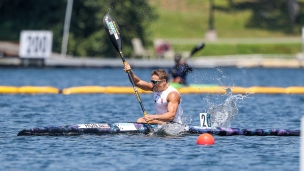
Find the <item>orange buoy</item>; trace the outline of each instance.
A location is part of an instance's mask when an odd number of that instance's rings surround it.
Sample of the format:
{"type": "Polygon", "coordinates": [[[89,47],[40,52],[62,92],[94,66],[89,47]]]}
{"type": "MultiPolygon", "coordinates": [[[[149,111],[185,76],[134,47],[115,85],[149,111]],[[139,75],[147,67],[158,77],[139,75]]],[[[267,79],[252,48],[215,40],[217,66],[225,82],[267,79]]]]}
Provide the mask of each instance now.
{"type": "Polygon", "coordinates": [[[214,138],[211,134],[207,133],[204,133],[200,135],[197,140],[197,144],[202,145],[213,145],[214,143],[214,138]]]}

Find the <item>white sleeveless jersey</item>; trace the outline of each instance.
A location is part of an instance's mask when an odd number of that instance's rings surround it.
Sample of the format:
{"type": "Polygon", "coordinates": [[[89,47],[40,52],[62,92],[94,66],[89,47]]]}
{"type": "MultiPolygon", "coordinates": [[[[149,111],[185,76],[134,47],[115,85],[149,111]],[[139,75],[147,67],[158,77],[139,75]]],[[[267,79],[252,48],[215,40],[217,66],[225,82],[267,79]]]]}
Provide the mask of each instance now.
{"type": "MultiPolygon", "coordinates": [[[[167,108],[168,106],[167,97],[170,92],[175,91],[179,93],[175,88],[170,85],[167,89],[162,92],[159,92],[153,91],[154,95],[154,100],[156,108],[156,110],[158,114],[162,114],[168,112],[167,108]]],[[[182,123],[181,118],[182,113],[183,115],[183,110],[181,106],[181,101],[183,100],[180,100],[180,104],[178,105],[178,109],[177,109],[175,117],[173,121],[178,123],[182,123]]]]}

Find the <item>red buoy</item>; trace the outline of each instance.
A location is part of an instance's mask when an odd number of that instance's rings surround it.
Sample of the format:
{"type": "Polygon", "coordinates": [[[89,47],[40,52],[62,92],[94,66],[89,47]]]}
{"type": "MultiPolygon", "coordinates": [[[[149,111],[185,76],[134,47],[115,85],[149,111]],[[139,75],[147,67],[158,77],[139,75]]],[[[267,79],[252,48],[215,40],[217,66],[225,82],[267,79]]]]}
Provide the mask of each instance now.
{"type": "Polygon", "coordinates": [[[211,134],[207,133],[204,133],[200,135],[197,140],[197,144],[202,145],[213,145],[214,143],[214,138],[211,134]]]}

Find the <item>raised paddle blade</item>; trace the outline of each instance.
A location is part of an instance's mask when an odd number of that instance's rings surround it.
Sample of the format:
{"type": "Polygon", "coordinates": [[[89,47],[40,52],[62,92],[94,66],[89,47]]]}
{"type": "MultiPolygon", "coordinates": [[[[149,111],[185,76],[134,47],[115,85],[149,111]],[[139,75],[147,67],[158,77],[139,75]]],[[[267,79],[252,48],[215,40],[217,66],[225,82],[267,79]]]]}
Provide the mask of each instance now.
{"type": "Polygon", "coordinates": [[[110,38],[115,48],[119,53],[122,52],[122,44],[120,30],[118,25],[112,16],[108,14],[106,14],[103,19],[103,24],[105,28],[106,32],[110,38]]]}
{"type": "MultiPolygon", "coordinates": [[[[126,65],[126,62],[123,56],[122,49],[122,44],[120,30],[118,25],[114,19],[113,17],[108,14],[106,14],[103,19],[103,23],[106,31],[112,42],[115,48],[119,53],[124,65],[126,65]]],[[[129,78],[134,90],[137,97],[139,103],[140,103],[144,116],[146,115],[146,112],[142,103],[138,92],[133,79],[131,76],[131,75],[130,71],[127,71],[128,75],[129,78]]],[[[150,126],[149,121],[148,123],[148,127],[150,132],[152,132],[153,131],[150,126]]]]}
{"type": "Polygon", "coordinates": [[[203,42],[200,43],[193,48],[190,54],[191,57],[192,55],[205,47],[205,43],[203,42]]]}

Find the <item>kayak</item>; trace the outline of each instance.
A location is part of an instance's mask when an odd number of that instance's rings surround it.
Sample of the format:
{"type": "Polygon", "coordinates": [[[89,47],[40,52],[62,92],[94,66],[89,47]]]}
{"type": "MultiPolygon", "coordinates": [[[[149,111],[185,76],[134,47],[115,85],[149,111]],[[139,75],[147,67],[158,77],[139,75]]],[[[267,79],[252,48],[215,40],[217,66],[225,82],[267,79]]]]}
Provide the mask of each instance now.
{"type": "MultiPolygon", "coordinates": [[[[172,125],[175,130],[177,125],[179,126],[178,133],[173,135],[185,134],[198,134],[207,133],[215,135],[224,136],[240,135],[251,136],[300,136],[300,130],[276,129],[249,129],[231,128],[227,128],[217,127],[207,128],[199,126],[189,126],[175,123],[162,125],[141,123],[128,122],[126,123],[114,123],[110,124],[106,123],[97,123],[81,124],[73,125],[57,126],[39,127],[21,130],[16,136],[65,136],[76,135],[93,134],[97,135],[118,134],[148,134],[152,131],[161,132],[158,130],[165,131],[164,127],[172,125]]],[[[173,134],[164,134],[167,135],[171,135],[173,134]]]]}

